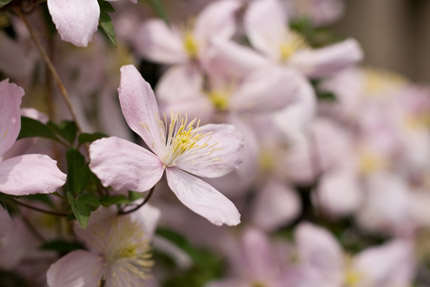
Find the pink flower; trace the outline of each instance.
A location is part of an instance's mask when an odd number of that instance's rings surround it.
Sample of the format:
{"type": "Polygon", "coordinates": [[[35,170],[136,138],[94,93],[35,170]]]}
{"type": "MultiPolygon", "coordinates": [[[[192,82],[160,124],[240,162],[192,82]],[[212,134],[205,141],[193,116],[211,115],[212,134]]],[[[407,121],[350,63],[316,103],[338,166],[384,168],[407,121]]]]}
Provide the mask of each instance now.
{"type": "Polygon", "coordinates": [[[88,227],[84,230],[76,223],[74,227],[75,232],[86,244],[90,251],[78,250],[72,252],[63,257],[51,266],[47,273],[47,282],[50,287],[81,287],[98,286],[103,279],[106,287],[123,286],[138,287],[145,283],[150,277],[149,270],[154,263],[150,258],[150,251],[149,241],[153,235],[160,213],[157,208],[146,205],[138,211],[124,216],[117,216],[114,210],[102,208],[92,215],[88,227]]]}
{"type": "Polygon", "coordinates": [[[133,143],[114,137],[107,138],[96,141],[90,147],[90,168],[100,179],[104,186],[110,186],[118,190],[131,190],[141,192],[151,189],[161,178],[165,170],[169,186],[181,202],[193,211],[217,225],[237,225],[240,221],[240,215],[233,203],[211,186],[194,175],[211,178],[223,176],[238,166],[241,161],[240,152],[243,146],[242,137],[233,126],[221,124],[210,124],[199,127],[199,123],[196,118],[188,123],[188,119],[177,114],[172,114],[170,124],[161,120],[158,115],[158,108],[153,91],[134,66],[130,65],[121,67],[121,81],[119,89],[119,97],[122,111],[130,128],[142,138],[152,152],[133,143]]]}
{"type": "MultiPolygon", "coordinates": [[[[100,8],[97,0],[48,0],[47,2],[49,11],[60,35],[62,40],[73,43],[74,45],[85,48],[92,39],[92,35],[96,32],[99,22],[100,8]]],[[[137,3],[137,0],[131,0],[133,3],[137,3]]]]}
{"type": "Polygon", "coordinates": [[[19,195],[17,196],[39,193],[51,193],[64,184],[67,176],[59,170],[55,161],[46,155],[36,154],[30,154],[18,156],[2,160],[5,153],[10,149],[17,139],[21,126],[21,112],[20,107],[21,103],[21,99],[24,95],[24,90],[16,85],[7,81],[9,80],[0,81],[0,192],[12,195],[19,195]]]}

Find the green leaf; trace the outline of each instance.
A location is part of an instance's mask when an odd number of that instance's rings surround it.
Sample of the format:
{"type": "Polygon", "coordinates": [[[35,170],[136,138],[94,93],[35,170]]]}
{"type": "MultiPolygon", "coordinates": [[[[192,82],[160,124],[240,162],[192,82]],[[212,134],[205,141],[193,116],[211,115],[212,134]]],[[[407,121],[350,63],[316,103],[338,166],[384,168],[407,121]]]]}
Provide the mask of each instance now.
{"type": "Polygon", "coordinates": [[[99,198],[94,194],[82,194],[84,195],[79,196],[78,200],[83,203],[84,203],[94,208],[92,209],[95,210],[99,207],[100,203],[99,198]]]}
{"type": "Polygon", "coordinates": [[[85,143],[91,143],[96,140],[106,137],[109,137],[105,134],[101,133],[93,133],[91,134],[87,133],[83,133],[79,135],[78,140],[79,145],[81,145],[85,143]]]}
{"type": "Polygon", "coordinates": [[[321,92],[317,94],[317,95],[318,100],[324,101],[335,102],[337,101],[337,99],[335,95],[333,93],[329,92],[321,92]]]}
{"type": "Polygon", "coordinates": [[[140,199],[144,197],[143,193],[131,191],[128,191],[128,197],[130,202],[132,202],[136,200],[140,199]]]}
{"type": "Polygon", "coordinates": [[[117,46],[117,44],[114,29],[111,18],[106,12],[101,12],[100,15],[99,25],[100,25],[102,29],[105,33],[111,42],[116,46],[117,46]]]}
{"type": "Polygon", "coordinates": [[[164,20],[166,24],[169,24],[169,22],[167,18],[167,15],[160,0],[143,0],[146,1],[148,3],[158,16],[164,20]]]}
{"type": "Polygon", "coordinates": [[[92,175],[92,173],[89,168],[84,156],[80,152],[73,148],[69,148],[66,153],[68,173],[67,176],[67,185],[69,189],[74,195],[78,195],[87,185],[92,175]]]}
{"type": "Polygon", "coordinates": [[[55,140],[59,140],[50,128],[46,125],[41,122],[31,118],[26,117],[22,116],[24,117],[21,117],[21,130],[18,139],[33,137],[39,137],[51,139],[55,140]]]}
{"type": "Polygon", "coordinates": [[[83,249],[85,249],[83,245],[81,243],[77,242],[72,242],[61,239],[56,239],[46,242],[44,242],[40,247],[41,250],[50,250],[59,252],[60,254],[64,254],[70,252],[74,250],[83,249]]]}
{"type": "Polygon", "coordinates": [[[73,213],[75,217],[78,222],[82,227],[82,228],[86,228],[88,224],[91,212],[92,212],[92,208],[87,204],[86,203],[79,200],[80,199],[76,200],[70,192],[68,192],[67,195],[68,200],[72,208],[73,213]]]}
{"type": "Polygon", "coordinates": [[[75,122],[71,121],[63,121],[59,124],[55,124],[54,122],[49,121],[47,124],[48,127],[58,135],[59,135],[69,143],[71,144],[75,141],[77,134],[78,130],[75,122]]]}
{"type": "Polygon", "coordinates": [[[106,1],[100,0],[98,2],[100,7],[100,11],[103,12],[115,12],[115,10],[111,3],[106,1]]]}
{"type": "Polygon", "coordinates": [[[130,201],[126,196],[122,195],[115,196],[111,195],[105,195],[100,198],[100,204],[104,206],[107,206],[119,204],[126,204],[130,203],[130,201]]]}
{"type": "Polygon", "coordinates": [[[0,0],[0,7],[2,7],[6,5],[12,1],[13,0],[0,0]]]}

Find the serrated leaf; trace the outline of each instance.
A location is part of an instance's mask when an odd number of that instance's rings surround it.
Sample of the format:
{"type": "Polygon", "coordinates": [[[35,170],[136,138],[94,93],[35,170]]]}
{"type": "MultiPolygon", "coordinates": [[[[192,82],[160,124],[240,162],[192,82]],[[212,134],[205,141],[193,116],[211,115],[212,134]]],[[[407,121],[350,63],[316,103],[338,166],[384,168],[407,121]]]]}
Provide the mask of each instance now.
{"type": "Polygon", "coordinates": [[[100,25],[102,29],[110,40],[116,47],[117,45],[114,29],[111,18],[106,12],[101,12],[100,15],[99,25],[100,25]]]}
{"type": "Polygon", "coordinates": [[[50,121],[46,124],[51,130],[71,144],[75,141],[77,134],[78,130],[75,122],[71,121],[63,121],[59,124],[50,121]]]}
{"type": "Polygon", "coordinates": [[[12,1],[13,0],[0,0],[0,7],[2,7],[6,5],[12,1]]]}
{"type": "Polygon", "coordinates": [[[129,199],[126,196],[122,195],[115,196],[109,195],[105,195],[100,198],[100,204],[104,206],[107,206],[119,204],[126,204],[130,203],[129,199]]]}
{"type": "Polygon", "coordinates": [[[33,137],[39,137],[51,139],[55,140],[59,140],[51,129],[46,125],[41,122],[31,118],[26,117],[22,116],[24,117],[21,117],[21,128],[19,136],[18,134],[18,139],[33,137]]]}
{"type": "Polygon", "coordinates": [[[93,133],[91,134],[87,133],[83,133],[79,135],[78,139],[79,145],[81,145],[85,143],[91,143],[96,140],[106,137],[109,137],[105,134],[101,133],[93,133]]]}
{"type": "Polygon", "coordinates": [[[92,210],[90,206],[84,202],[82,202],[78,200],[77,201],[69,191],[67,195],[68,200],[70,204],[74,215],[79,224],[83,227],[81,228],[85,228],[87,227],[92,210]]]}
{"type": "Polygon", "coordinates": [[[107,1],[101,0],[98,1],[100,7],[100,11],[103,12],[115,12],[115,10],[111,3],[107,1]]]}
{"type": "Polygon", "coordinates": [[[66,154],[68,171],[67,178],[67,185],[69,189],[74,195],[78,195],[87,185],[92,175],[92,173],[89,168],[84,156],[75,149],[73,148],[68,149],[66,154]]]}

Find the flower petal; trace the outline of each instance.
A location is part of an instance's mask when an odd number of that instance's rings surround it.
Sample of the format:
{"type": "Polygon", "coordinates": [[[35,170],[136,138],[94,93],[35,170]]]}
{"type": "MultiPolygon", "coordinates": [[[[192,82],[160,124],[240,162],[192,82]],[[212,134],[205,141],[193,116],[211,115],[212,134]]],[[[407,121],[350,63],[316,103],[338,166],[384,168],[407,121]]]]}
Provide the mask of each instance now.
{"type": "Polygon", "coordinates": [[[279,110],[283,108],[294,100],[301,86],[301,76],[292,70],[273,66],[263,69],[259,69],[247,76],[232,96],[230,101],[231,109],[235,111],[250,112],[266,112],[275,110],[279,110]]]}
{"type": "Polygon", "coordinates": [[[219,78],[229,80],[239,80],[246,75],[253,71],[270,64],[268,60],[255,51],[247,47],[238,44],[232,41],[221,39],[217,39],[211,42],[213,47],[210,58],[205,62],[205,70],[209,73],[211,77],[219,78]]]}
{"type": "Polygon", "coordinates": [[[196,213],[207,219],[212,223],[216,225],[220,225],[225,224],[230,226],[240,224],[240,214],[232,202],[214,188],[202,180],[176,168],[168,168],[166,171],[168,185],[182,203],[196,213]]]}
{"type": "Polygon", "coordinates": [[[283,8],[279,2],[275,0],[261,0],[259,1],[254,1],[249,7],[244,18],[244,24],[247,35],[253,46],[260,51],[273,60],[277,60],[280,56],[280,48],[288,32],[286,28],[287,22],[287,18],[283,8]]]}
{"type": "Polygon", "coordinates": [[[185,50],[180,33],[173,27],[170,29],[164,21],[157,19],[147,21],[140,26],[137,32],[135,43],[136,50],[147,59],[165,64],[176,64],[188,62],[188,56],[185,50]]]}
{"type": "Polygon", "coordinates": [[[81,287],[98,286],[102,278],[103,262],[101,257],[88,251],[76,250],[63,257],[50,267],[47,273],[47,280],[49,287],[81,287]]]}
{"type": "Polygon", "coordinates": [[[21,125],[21,112],[20,110],[21,100],[24,95],[24,90],[20,87],[13,83],[9,83],[8,79],[0,82],[0,151],[0,157],[11,147],[16,140],[20,131],[21,125]]]}
{"type": "Polygon", "coordinates": [[[48,0],[47,2],[49,11],[60,35],[62,40],[73,43],[75,46],[86,47],[91,40],[93,34],[97,31],[98,23],[99,23],[100,9],[97,0],[48,0]]]}
{"type": "Polygon", "coordinates": [[[362,60],[363,56],[363,53],[357,41],[353,39],[348,39],[344,41],[324,48],[311,50],[311,49],[298,52],[291,57],[290,64],[297,68],[309,77],[313,78],[331,75],[362,60]]]}
{"type": "Polygon", "coordinates": [[[244,143],[242,136],[234,126],[223,124],[209,124],[196,129],[196,133],[209,134],[196,143],[196,145],[204,145],[205,143],[210,147],[201,149],[191,150],[180,156],[177,161],[177,167],[195,175],[205,177],[211,178],[223,176],[239,166],[242,160],[242,150],[244,143]]]}
{"type": "Polygon", "coordinates": [[[158,157],[139,145],[114,137],[99,139],[90,145],[90,168],[97,176],[101,181],[104,186],[111,186],[115,189],[120,191],[129,190],[140,192],[146,191],[153,187],[160,179],[163,173],[163,169],[162,164],[158,157]]]}
{"type": "Polygon", "coordinates": [[[121,109],[129,127],[143,139],[150,149],[159,155],[163,152],[164,148],[163,136],[160,127],[159,111],[155,96],[151,87],[142,77],[136,68],[132,65],[128,65],[121,68],[121,79],[120,86],[118,89],[121,109]]]}
{"type": "Polygon", "coordinates": [[[0,207],[0,226],[2,227],[0,230],[0,239],[8,233],[11,228],[12,224],[12,219],[7,211],[1,206],[0,207]]]}
{"type": "Polygon", "coordinates": [[[65,183],[66,175],[57,168],[56,161],[45,155],[37,154],[29,154],[11,158],[4,161],[0,162],[0,191],[4,193],[18,196],[41,193],[50,193],[54,192],[65,183]]]}
{"type": "Polygon", "coordinates": [[[201,91],[203,88],[203,77],[202,73],[199,68],[193,65],[179,65],[171,68],[166,72],[163,75],[160,79],[155,90],[158,98],[160,101],[173,100],[179,100],[196,97],[200,96],[201,91]]]}
{"type": "Polygon", "coordinates": [[[236,24],[234,12],[238,9],[241,5],[240,1],[230,0],[224,0],[218,1],[208,4],[202,11],[197,18],[195,23],[194,34],[196,38],[200,43],[204,43],[215,37],[220,38],[230,38],[234,33],[236,29],[236,24]]]}
{"type": "Polygon", "coordinates": [[[295,229],[295,239],[301,263],[304,267],[312,269],[316,272],[323,278],[331,282],[337,282],[339,283],[332,286],[336,286],[340,285],[342,278],[343,266],[343,260],[341,248],[332,234],[328,230],[310,223],[302,223],[295,229]]]}
{"type": "Polygon", "coordinates": [[[290,222],[298,215],[301,209],[301,203],[297,193],[278,181],[271,180],[260,190],[258,192],[255,199],[253,219],[257,226],[261,227],[263,230],[272,231],[290,222]]]}

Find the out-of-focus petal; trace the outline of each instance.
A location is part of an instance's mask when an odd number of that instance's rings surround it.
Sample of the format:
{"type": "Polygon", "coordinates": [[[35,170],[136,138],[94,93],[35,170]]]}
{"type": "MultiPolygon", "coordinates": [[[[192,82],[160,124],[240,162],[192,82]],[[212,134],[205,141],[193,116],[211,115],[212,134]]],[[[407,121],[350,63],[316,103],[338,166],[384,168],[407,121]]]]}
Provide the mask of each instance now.
{"type": "Polygon", "coordinates": [[[362,280],[359,285],[366,286],[386,286],[405,287],[409,286],[413,279],[415,271],[414,268],[414,251],[411,243],[407,241],[396,240],[381,246],[367,249],[358,254],[354,259],[353,266],[355,272],[362,275],[362,280]]]}
{"type": "Polygon", "coordinates": [[[128,65],[121,67],[121,79],[120,86],[118,89],[121,108],[124,116],[130,128],[142,138],[151,150],[152,150],[159,156],[164,150],[164,141],[160,127],[159,109],[155,97],[154,93],[150,85],[143,78],[134,65],[128,65]]]}
{"type": "Polygon", "coordinates": [[[195,150],[193,149],[188,152],[183,154],[177,161],[177,167],[195,175],[205,177],[211,178],[223,176],[239,166],[241,162],[242,149],[244,144],[242,136],[234,126],[222,124],[208,124],[197,129],[195,133],[210,134],[197,142],[196,145],[202,145],[206,143],[209,146],[215,145],[211,148],[207,149],[195,150]]]}
{"type": "Polygon", "coordinates": [[[165,101],[172,101],[176,100],[179,101],[183,99],[193,98],[199,96],[203,87],[203,77],[202,73],[197,66],[191,65],[179,65],[171,68],[166,72],[163,75],[160,79],[157,85],[156,90],[157,97],[160,102],[165,101]]]}
{"type": "Polygon", "coordinates": [[[150,60],[166,64],[175,64],[184,63],[188,60],[188,56],[185,50],[182,38],[179,32],[173,27],[170,29],[164,21],[157,19],[147,21],[140,26],[135,37],[135,45],[136,49],[141,55],[150,60]]]}
{"type": "Polygon", "coordinates": [[[295,240],[301,264],[307,268],[311,269],[315,272],[319,273],[320,277],[328,281],[333,282],[333,286],[338,286],[342,282],[343,264],[342,250],[333,235],[325,229],[309,223],[302,223],[295,229],[295,240]]]}
{"type": "Polygon", "coordinates": [[[166,171],[168,185],[182,203],[196,213],[207,219],[212,223],[216,225],[220,225],[224,224],[232,226],[240,223],[240,214],[232,202],[207,183],[202,180],[176,168],[168,168],[166,171]]]}
{"type": "Polygon", "coordinates": [[[194,35],[199,42],[200,43],[204,43],[209,41],[209,39],[218,38],[223,38],[225,39],[231,37],[234,33],[236,29],[236,24],[234,12],[238,9],[241,5],[240,1],[232,0],[223,0],[208,4],[202,11],[197,18],[195,24],[194,31],[194,35]]]}
{"type": "Polygon", "coordinates": [[[22,98],[25,94],[23,89],[15,84],[10,82],[6,80],[0,82],[0,151],[0,157],[11,147],[16,140],[20,131],[21,125],[21,114],[20,107],[22,98]]]}
{"type": "Polygon", "coordinates": [[[272,231],[292,221],[299,213],[301,209],[301,203],[297,193],[289,188],[285,185],[271,179],[263,188],[259,190],[255,199],[253,220],[257,226],[261,227],[263,230],[272,231]]]}
{"type": "Polygon", "coordinates": [[[286,39],[288,31],[287,30],[287,18],[282,6],[277,0],[259,0],[250,4],[248,9],[245,14],[244,22],[246,33],[253,46],[260,51],[273,60],[278,60],[280,56],[280,49],[282,44],[286,39]]]}
{"type": "Polygon", "coordinates": [[[0,191],[7,194],[20,196],[24,195],[42,193],[50,193],[54,192],[65,183],[66,175],[57,168],[56,161],[45,155],[37,154],[29,154],[11,158],[4,161],[0,162],[0,191]]]}
{"type": "Polygon", "coordinates": [[[100,9],[97,0],[48,0],[47,2],[49,11],[60,35],[62,40],[73,43],[75,46],[86,47],[91,40],[93,34],[97,31],[98,23],[99,23],[100,9]]]}
{"type": "Polygon", "coordinates": [[[290,60],[290,64],[298,69],[308,76],[314,78],[331,75],[341,70],[342,69],[357,63],[363,59],[363,53],[357,41],[353,39],[348,39],[344,41],[333,45],[318,49],[300,51],[293,55],[290,60]]]}
{"type": "Polygon", "coordinates": [[[167,118],[169,118],[170,113],[178,113],[183,115],[187,114],[188,118],[192,119],[196,118],[199,119],[202,124],[207,123],[211,121],[215,113],[215,108],[211,100],[205,94],[201,94],[196,97],[184,98],[180,100],[174,99],[165,100],[160,100],[160,112],[167,115],[167,118]]]}
{"type": "Polygon", "coordinates": [[[186,252],[170,241],[164,238],[159,236],[155,236],[153,240],[153,243],[154,249],[163,253],[170,256],[175,262],[178,267],[183,270],[186,269],[190,268],[193,264],[193,262],[191,258],[186,252]]]}
{"type": "Polygon", "coordinates": [[[296,99],[292,104],[287,106],[283,109],[273,115],[274,124],[283,134],[283,135],[292,140],[296,140],[302,136],[308,129],[312,119],[314,118],[316,111],[316,97],[313,89],[309,82],[305,79],[296,77],[298,87],[296,99]]]}
{"type": "Polygon", "coordinates": [[[265,112],[282,109],[290,103],[292,103],[296,97],[297,93],[301,87],[301,77],[295,71],[283,68],[274,66],[263,69],[259,69],[247,76],[232,96],[230,101],[231,109],[235,111],[250,112],[265,112]]]}
{"type": "Polygon", "coordinates": [[[140,146],[130,142],[114,137],[100,139],[94,142],[90,146],[90,168],[97,176],[101,181],[104,186],[111,186],[117,190],[130,190],[139,192],[143,192],[148,190],[156,184],[160,179],[164,170],[161,162],[157,156],[140,146]]]}
{"type": "Polygon", "coordinates": [[[60,259],[50,267],[47,273],[47,280],[49,287],[81,287],[98,286],[102,278],[103,265],[103,261],[101,257],[88,251],[79,250],[73,251],[60,259]]]}
{"type": "Polygon", "coordinates": [[[0,226],[2,227],[0,230],[0,239],[6,234],[8,233],[11,227],[12,220],[8,212],[1,206],[0,207],[0,226]]]}
{"type": "Polygon", "coordinates": [[[336,216],[344,216],[356,211],[361,204],[363,196],[362,191],[360,188],[358,179],[355,173],[342,169],[336,170],[326,172],[321,178],[317,192],[317,197],[318,203],[329,215],[336,216]]]}

